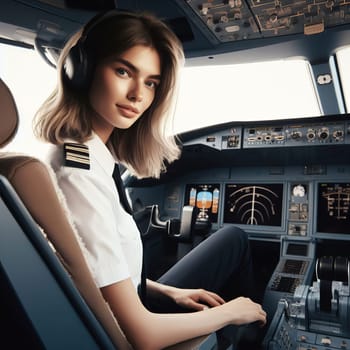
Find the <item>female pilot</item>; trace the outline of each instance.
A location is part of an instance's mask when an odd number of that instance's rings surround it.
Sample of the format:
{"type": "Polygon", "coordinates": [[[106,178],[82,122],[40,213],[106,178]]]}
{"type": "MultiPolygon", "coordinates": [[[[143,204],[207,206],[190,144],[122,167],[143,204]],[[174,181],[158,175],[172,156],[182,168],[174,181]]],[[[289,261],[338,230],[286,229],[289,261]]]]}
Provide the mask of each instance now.
{"type": "Polygon", "coordinates": [[[183,61],[183,52],[179,40],[165,24],[151,15],[111,11],[93,19],[65,45],[58,64],[58,84],[55,90],[38,111],[36,129],[38,136],[51,144],[47,163],[53,168],[86,252],[86,259],[97,284],[129,341],[135,349],[159,349],[198,336],[208,334],[228,325],[240,325],[258,321],[263,325],[266,321],[266,315],[259,304],[248,298],[251,281],[251,265],[248,242],[245,232],[233,227],[227,227],[216,232],[189,253],[157,281],[145,280],[149,298],[158,300],[169,299],[178,306],[177,312],[167,313],[167,309],[157,312],[144,306],[139,297],[138,289],[141,282],[142,258],[143,251],[139,231],[130,213],[122,205],[118,191],[112,176],[118,164],[122,164],[136,177],[159,177],[166,165],[179,157],[180,152],[174,138],[165,135],[164,125],[172,110],[176,89],[177,75],[183,61]]]}

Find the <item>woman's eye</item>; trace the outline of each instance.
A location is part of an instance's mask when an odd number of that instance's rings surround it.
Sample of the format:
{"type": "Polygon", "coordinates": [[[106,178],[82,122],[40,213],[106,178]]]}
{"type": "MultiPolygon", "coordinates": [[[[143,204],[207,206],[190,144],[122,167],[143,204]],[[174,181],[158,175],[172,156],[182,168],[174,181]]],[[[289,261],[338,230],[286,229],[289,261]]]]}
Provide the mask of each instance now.
{"type": "Polygon", "coordinates": [[[154,81],[149,81],[145,83],[147,84],[146,85],[151,88],[154,89],[156,89],[158,87],[159,83],[154,81]]]}
{"type": "Polygon", "coordinates": [[[116,71],[120,76],[124,76],[129,75],[128,71],[126,69],[122,68],[117,68],[116,71]]]}

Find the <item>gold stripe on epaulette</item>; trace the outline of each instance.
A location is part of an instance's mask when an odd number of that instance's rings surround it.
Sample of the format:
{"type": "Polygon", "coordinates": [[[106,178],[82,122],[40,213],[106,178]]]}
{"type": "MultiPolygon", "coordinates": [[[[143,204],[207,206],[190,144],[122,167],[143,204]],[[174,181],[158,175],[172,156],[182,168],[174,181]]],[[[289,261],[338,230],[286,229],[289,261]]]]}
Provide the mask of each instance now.
{"type": "Polygon", "coordinates": [[[85,160],[89,160],[89,155],[85,155],[77,153],[71,152],[66,152],[65,154],[70,156],[74,156],[85,160]]]}
{"type": "Polygon", "coordinates": [[[89,151],[87,146],[83,145],[79,145],[65,144],[65,149],[68,150],[76,151],[81,152],[88,154],[89,154],[89,151]]]}
{"type": "Polygon", "coordinates": [[[88,157],[87,159],[86,159],[76,156],[72,154],[68,154],[67,152],[66,156],[66,160],[74,161],[77,162],[86,164],[90,164],[88,157]]]}

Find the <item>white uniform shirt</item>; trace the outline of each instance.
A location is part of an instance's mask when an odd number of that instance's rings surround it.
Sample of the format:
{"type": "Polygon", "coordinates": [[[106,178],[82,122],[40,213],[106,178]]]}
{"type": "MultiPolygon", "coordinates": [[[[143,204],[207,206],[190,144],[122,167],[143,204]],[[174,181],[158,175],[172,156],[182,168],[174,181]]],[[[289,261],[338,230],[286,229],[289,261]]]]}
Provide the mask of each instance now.
{"type": "Polygon", "coordinates": [[[48,162],[56,174],[58,184],[64,195],[74,223],[80,237],[80,243],[84,244],[88,253],[86,257],[89,266],[99,287],[103,287],[128,278],[132,279],[135,289],[139,284],[141,279],[142,259],[142,245],[139,231],[131,215],[126,212],[120,203],[118,193],[112,175],[116,161],[107,147],[95,133],[92,139],[85,143],[89,150],[90,169],[86,169],[71,167],[65,165],[63,146],[53,146],[48,153],[48,162]]]}

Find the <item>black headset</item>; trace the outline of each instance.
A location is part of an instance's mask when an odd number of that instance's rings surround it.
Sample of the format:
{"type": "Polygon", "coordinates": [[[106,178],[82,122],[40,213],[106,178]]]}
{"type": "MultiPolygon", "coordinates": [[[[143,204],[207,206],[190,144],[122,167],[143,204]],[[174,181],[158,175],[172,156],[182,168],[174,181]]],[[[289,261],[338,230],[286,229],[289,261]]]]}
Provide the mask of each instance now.
{"type": "Polygon", "coordinates": [[[94,65],[94,60],[91,54],[89,55],[86,49],[85,44],[87,37],[96,26],[107,19],[116,16],[125,11],[121,10],[111,10],[109,11],[100,13],[92,18],[85,26],[81,36],[77,42],[69,51],[64,61],[62,73],[65,80],[71,88],[79,90],[85,89],[87,88],[92,77],[94,65]]]}

